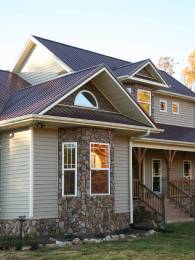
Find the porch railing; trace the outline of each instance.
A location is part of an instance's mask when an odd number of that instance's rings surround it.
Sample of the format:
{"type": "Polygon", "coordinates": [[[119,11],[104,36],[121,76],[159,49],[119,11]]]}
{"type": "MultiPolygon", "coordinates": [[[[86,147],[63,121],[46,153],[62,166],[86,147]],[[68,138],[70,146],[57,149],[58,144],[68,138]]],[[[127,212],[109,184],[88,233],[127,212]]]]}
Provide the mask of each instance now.
{"type": "Polygon", "coordinates": [[[195,195],[195,180],[181,179],[177,180],[171,180],[171,184],[172,183],[176,186],[178,187],[183,191],[191,195],[195,195]]]}
{"type": "Polygon", "coordinates": [[[169,181],[169,198],[175,202],[180,208],[182,208],[188,213],[192,216],[193,215],[193,200],[194,196],[193,196],[187,192],[182,189],[182,186],[176,185],[176,182],[171,181],[170,183],[169,181]]]}
{"type": "Polygon", "coordinates": [[[161,196],[157,194],[152,191],[146,186],[137,180],[134,180],[134,197],[139,199],[140,200],[145,204],[154,212],[160,216],[164,221],[165,217],[165,209],[164,196],[161,196]]]}

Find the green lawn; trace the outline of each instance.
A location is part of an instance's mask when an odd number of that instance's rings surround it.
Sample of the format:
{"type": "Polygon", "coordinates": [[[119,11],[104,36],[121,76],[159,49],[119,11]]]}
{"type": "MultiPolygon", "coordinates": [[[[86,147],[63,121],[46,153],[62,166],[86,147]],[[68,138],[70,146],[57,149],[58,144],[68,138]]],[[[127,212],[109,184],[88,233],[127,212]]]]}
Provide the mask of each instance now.
{"type": "Polygon", "coordinates": [[[115,242],[105,243],[93,245],[83,245],[79,247],[71,247],[62,249],[50,250],[42,250],[22,252],[4,252],[0,251],[0,259],[41,259],[39,260],[48,259],[55,259],[59,260],[64,259],[78,259],[82,260],[85,259],[89,260],[100,259],[142,259],[146,260],[165,259],[195,259],[195,223],[187,223],[185,224],[181,224],[169,225],[168,229],[174,231],[170,233],[166,233],[156,234],[148,237],[140,238],[136,240],[121,241],[115,242]]]}

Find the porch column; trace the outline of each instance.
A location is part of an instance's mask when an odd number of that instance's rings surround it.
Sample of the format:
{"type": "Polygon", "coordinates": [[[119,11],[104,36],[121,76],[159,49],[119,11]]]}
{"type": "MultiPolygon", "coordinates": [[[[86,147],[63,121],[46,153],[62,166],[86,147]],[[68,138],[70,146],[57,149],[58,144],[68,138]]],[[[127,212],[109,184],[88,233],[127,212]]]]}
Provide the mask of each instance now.
{"type": "Polygon", "coordinates": [[[138,178],[141,183],[142,181],[142,163],[144,159],[145,155],[147,149],[145,148],[140,148],[142,147],[135,148],[134,146],[133,151],[135,155],[135,157],[138,163],[138,178]]]}
{"type": "Polygon", "coordinates": [[[170,179],[170,175],[172,168],[173,161],[176,154],[176,150],[163,150],[164,156],[165,156],[165,160],[167,165],[167,194],[169,198],[170,195],[169,185],[170,179]]]}

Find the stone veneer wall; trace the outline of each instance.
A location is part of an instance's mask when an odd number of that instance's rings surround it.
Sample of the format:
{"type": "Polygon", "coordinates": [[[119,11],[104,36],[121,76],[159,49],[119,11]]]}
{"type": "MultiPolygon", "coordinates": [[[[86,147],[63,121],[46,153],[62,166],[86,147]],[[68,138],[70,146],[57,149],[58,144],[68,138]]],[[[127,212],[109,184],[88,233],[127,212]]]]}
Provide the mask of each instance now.
{"type": "Polygon", "coordinates": [[[123,213],[119,214],[114,212],[114,182],[113,159],[114,150],[113,141],[113,134],[111,130],[106,130],[90,128],[75,128],[70,129],[59,129],[59,165],[62,166],[62,142],[77,142],[78,156],[78,171],[77,175],[78,183],[77,181],[78,193],[76,197],[62,197],[61,172],[61,167],[59,167],[59,201],[60,227],[64,226],[65,233],[70,234],[78,234],[89,233],[91,234],[112,232],[116,230],[123,229],[129,226],[129,213],[123,213]],[[102,195],[94,196],[90,196],[90,142],[94,142],[109,143],[111,155],[110,156],[111,169],[110,174],[111,186],[110,188],[111,194],[103,196],[102,195]]]}

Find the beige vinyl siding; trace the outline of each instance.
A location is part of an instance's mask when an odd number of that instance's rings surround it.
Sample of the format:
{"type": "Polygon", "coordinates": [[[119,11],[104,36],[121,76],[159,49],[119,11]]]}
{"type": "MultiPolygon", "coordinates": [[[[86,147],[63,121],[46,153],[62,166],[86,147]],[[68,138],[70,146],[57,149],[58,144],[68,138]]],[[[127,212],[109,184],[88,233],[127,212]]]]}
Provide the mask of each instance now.
{"type": "Polygon", "coordinates": [[[29,82],[33,85],[34,85],[51,80],[59,76],[59,73],[65,69],[62,66],[55,58],[47,49],[40,45],[34,47],[29,55],[26,59],[25,63],[21,69],[18,73],[18,75],[29,82]]]}
{"type": "Polygon", "coordinates": [[[23,130],[19,131],[14,131],[10,132],[2,133],[0,137],[1,141],[1,152],[0,175],[0,219],[6,219],[17,218],[18,216],[25,215],[27,218],[29,215],[29,191],[30,153],[30,130],[23,130]]]}
{"type": "Polygon", "coordinates": [[[33,198],[34,202],[33,209],[33,218],[49,218],[58,217],[58,180],[57,176],[58,170],[58,155],[57,157],[58,149],[58,134],[57,130],[47,129],[34,129],[33,136],[33,150],[34,166],[33,173],[34,171],[33,188],[34,186],[33,193],[33,198]]]}
{"type": "Polygon", "coordinates": [[[115,199],[115,212],[118,213],[129,212],[129,203],[128,174],[129,169],[128,150],[128,139],[123,137],[116,136],[114,139],[114,173],[115,193],[114,191],[115,199]]]}
{"type": "Polygon", "coordinates": [[[187,127],[195,127],[195,107],[193,102],[192,104],[192,102],[174,98],[163,96],[156,96],[155,94],[154,99],[154,120],[158,123],[174,125],[182,126],[187,127]],[[167,112],[160,112],[160,100],[166,100],[167,102],[167,112]],[[172,102],[176,102],[179,103],[179,114],[173,114],[172,111],[172,102]]]}

